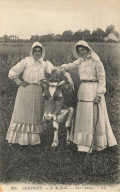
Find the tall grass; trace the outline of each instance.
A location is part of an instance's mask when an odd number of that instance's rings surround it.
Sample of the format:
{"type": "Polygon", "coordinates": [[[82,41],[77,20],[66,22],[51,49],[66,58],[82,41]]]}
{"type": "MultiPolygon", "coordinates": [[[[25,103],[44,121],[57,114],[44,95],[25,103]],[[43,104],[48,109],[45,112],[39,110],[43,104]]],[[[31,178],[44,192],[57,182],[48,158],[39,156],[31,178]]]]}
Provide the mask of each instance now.
{"type": "MultiPolygon", "coordinates": [[[[0,114],[1,126],[0,130],[1,144],[2,149],[3,147],[2,158],[2,178],[1,176],[3,182],[18,181],[50,182],[67,183],[83,183],[90,182],[90,183],[94,180],[94,182],[103,181],[101,177],[95,178],[94,177],[92,181],[92,176],[88,176],[82,175],[81,171],[81,163],[84,163],[82,157],[76,156],[74,152],[72,153],[64,148],[64,141],[61,141],[61,147],[57,151],[53,151],[49,148],[53,134],[51,127],[47,126],[43,139],[44,146],[40,148],[37,152],[33,150],[33,153],[26,155],[27,154],[17,153],[13,149],[8,147],[8,144],[5,139],[6,134],[10,121],[14,105],[17,89],[16,84],[8,78],[9,69],[22,59],[29,55],[29,51],[32,44],[28,43],[17,44],[15,43],[8,44],[0,44],[0,76],[1,98],[1,110],[0,114]],[[14,156],[14,152],[17,156],[14,156]]],[[[120,131],[119,133],[120,121],[120,96],[119,98],[120,90],[119,88],[120,84],[119,77],[120,79],[120,44],[112,43],[89,43],[93,49],[100,57],[102,62],[103,62],[106,74],[106,81],[107,91],[105,96],[108,110],[108,112],[113,131],[118,143],[120,139],[119,140],[120,131]]],[[[59,66],[64,63],[68,63],[75,60],[71,50],[74,43],[60,42],[53,42],[49,43],[42,43],[46,50],[45,60],[48,60],[52,62],[54,66],[59,66]]],[[[114,175],[110,177],[106,177],[106,181],[116,182],[116,178],[114,175]]],[[[65,137],[65,131],[63,127],[63,132],[61,129],[59,134],[61,140],[65,137]]],[[[110,160],[111,164],[109,165],[111,166],[115,163],[110,160]]],[[[98,161],[103,163],[99,156],[98,161]]]]}

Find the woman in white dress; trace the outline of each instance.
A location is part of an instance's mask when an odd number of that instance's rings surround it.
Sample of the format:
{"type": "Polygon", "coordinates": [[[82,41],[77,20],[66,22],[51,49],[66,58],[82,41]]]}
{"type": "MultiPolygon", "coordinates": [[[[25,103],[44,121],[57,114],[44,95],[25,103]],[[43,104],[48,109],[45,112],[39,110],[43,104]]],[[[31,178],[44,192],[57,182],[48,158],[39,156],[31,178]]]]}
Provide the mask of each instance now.
{"type": "Polygon", "coordinates": [[[6,138],[8,142],[13,144],[17,143],[21,145],[29,145],[27,144],[34,145],[39,144],[41,143],[39,134],[41,133],[42,129],[43,107],[43,102],[42,91],[41,87],[40,82],[41,79],[45,79],[45,73],[47,73],[51,74],[52,69],[54,69],[54,67],[51,62],[47,61],[44,61],[43,59],[45,55],[45,50],[43,46],[39,42],[35,42],[32,46],[30,52],[30,56],[22,60],[9,70],[9,78],[14,80],[19,86],[15,102],[14,108],[10,125],[7,134],[6,138]],[[19,76],[22,71],[23,73],[23,81],[20,80],[18,76],[19,76]]]}
{"type": "Polygon", "coordinates": [[[92,150],[95,150],[100,151],[104,149],[108,146],[112,146],[117,145],[117,143],[112,131],[109,120],[107,112],[106,104],[104,95],[106,91],[106,83],[104,67],[99,57],[85,41],[82,40],[75,44],[75,45],[73,49],[73,53],[77,60],[72,63],[67,64],[63,64],[60,68],[59,72],[64,73],[65,69],[66,70],[68,71],[73,69],[78,68],[81,83],[78,91],[77,98],[78,102],[77,103],[76,117],[75,119],[74,132],[72,137],[71,135],[71,141],[72,141],[76,144],[77,144],[78,151],[85,152],[92,152],[92,150]]]}

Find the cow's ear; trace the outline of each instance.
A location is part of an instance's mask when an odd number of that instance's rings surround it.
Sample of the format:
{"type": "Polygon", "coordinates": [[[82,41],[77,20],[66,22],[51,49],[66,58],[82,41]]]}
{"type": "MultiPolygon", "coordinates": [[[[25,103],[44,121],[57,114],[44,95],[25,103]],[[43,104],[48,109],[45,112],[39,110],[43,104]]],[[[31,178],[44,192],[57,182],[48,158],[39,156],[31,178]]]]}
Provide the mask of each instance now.
{"type": "Polygon", "coordinates": [[[58,81],[59,80],[59,76],[57,68],[54,68],[51,73],[51,76],[50,81],[58,81]]]}

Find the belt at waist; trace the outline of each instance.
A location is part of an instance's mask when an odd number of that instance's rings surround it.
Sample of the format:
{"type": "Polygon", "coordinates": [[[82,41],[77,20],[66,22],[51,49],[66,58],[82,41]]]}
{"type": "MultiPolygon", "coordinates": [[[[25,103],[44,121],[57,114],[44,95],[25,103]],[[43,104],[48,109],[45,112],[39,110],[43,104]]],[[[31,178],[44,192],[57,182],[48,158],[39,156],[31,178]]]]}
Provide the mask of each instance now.
{"type": "Polygon", "coordinates": [[[40,85],[40,83],[29,83],[29,85],[40,85]]]}
{"type": "Polygon", "coordinates": [[[81,80],[79,81],[87,83],[92,82],[97,82],[98,84],[98,80],[81,80]]]}

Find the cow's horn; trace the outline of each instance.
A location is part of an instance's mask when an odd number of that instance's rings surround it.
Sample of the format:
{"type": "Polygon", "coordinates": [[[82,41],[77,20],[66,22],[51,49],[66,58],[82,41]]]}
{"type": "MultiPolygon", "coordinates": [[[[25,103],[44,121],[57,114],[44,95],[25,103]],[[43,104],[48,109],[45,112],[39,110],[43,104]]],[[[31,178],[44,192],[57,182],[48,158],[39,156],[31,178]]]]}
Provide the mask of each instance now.
{"type": "Polygon", "coordinates": [[[61,81],[57,86],[61,86],[61,85],[65,84],[65,81],[61,81]]]}

